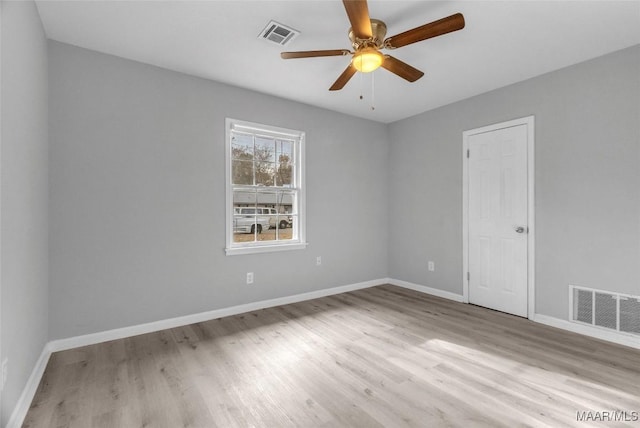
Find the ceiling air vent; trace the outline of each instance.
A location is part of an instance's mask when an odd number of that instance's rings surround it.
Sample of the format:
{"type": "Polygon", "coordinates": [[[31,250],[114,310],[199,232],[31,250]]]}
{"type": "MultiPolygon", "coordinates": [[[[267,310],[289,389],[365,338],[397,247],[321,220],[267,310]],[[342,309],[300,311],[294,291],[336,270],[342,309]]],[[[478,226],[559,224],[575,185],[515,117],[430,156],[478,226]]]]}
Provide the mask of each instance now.
{"type": "Polygon", "coordinates": [[[287,44],[301,33],[296,30],[279,23],[275,21],[270,21],[261,33],[259,37],[266,40],[277,44],[283,46],[287,44]]]}

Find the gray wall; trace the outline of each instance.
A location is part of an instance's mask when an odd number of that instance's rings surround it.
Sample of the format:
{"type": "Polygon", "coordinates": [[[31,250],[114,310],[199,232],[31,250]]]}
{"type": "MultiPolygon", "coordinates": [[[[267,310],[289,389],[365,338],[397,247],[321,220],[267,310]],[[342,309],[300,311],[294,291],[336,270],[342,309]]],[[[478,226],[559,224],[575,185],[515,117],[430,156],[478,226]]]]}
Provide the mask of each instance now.
{"type": "Polygon", "coordinates": [[[640,155],[638,46],[438,109],[386,126],[50,41],[51,164],[50,185],[51,340],[388,276],[460,294],[462,259],[462,131],[527,115],[536,116],[537,313],[567,319],[567,283],[637,294],[638,275],[632,266],[640,259],[640,175],[637,167],[640,155]],[[224,256],[224,117],[231,117],[307,131],[308,235],[310,247],[304,251],[233,257],[224,256]],[[243,282],[247,271],[256,273],[256,285],[247,287],[243,282]],[[426,260],[436,261],[436,272],[427,273],[426,260]],[[317,255],[323,256],[323,267],[314,266],[317,255]]]}
{"type": "Polygon", "coordinates": [[[47,254],[48,214],[48,193],[47,176],[48,172],[47,71],[47,45],[38,13],[33,2],[2,2],[2,72],[1,91],[2,95],[1,222],[1,317],[1,360],[8,358],[8,380],[2,395],[0,427],[6,424],[48,338],[48,258],[47,254]]]}
{"type": "Polygon", "coordinates": [[[389,276],[462,295],[462,131],[529,115],[535,115],[536,257],[536,312],[563,319],[568,317],[568,284],[639,294],[640,274],[637,267],[640,260],[640,114],[640,45],[434,110],[390,125],[390,225],[389,276]],[[436,272],[427,272],[427,260],[435,260],[436,272]]]}
{"type": "Polygon", "coordinates": [[[95,332],[385,277],[387,273],[387,189],[388,133],[384,125],[54,42],[49,43],[50,125],[50,339],[56,339],[95,332]],[[306,131],[307,229],[308,249],[259,255],[225,256],[224,121],[228,117],[306,131]],[[246,286],[245,278],[248,271],[255,272],[255,285],[246,286]],[[315,267],[316,256],[322,256],[323,264],[315,267]]]}
{"type": "Polygon", "coordinates": [[[462,241],[462,131],[531,114],[536,115],[537,312],[561,318],[567,317],[567,283],[638,294],[640,247],[640,50],[638,46],[416,116],[387,126],[54,42],[47,47],[35,6],[30,2],[2,2],[2,300],[2,357],[10,360],[9,379],[2,398],[2,425],[6,422],[46,341],[389,276],[461,294],[462,241]],[[228,117],[303,130],[307,133],[308,249],[300,251],[228,257],[224,255],[224,119],[228,117]],[[243,284],[248,270],[256,274],[254,286],[243,284]],[[426,260],[436,261],[436,272],[427,273],[426,260]],[[323,266],[315,267],[315,256],[323,256],[323,266]]]}

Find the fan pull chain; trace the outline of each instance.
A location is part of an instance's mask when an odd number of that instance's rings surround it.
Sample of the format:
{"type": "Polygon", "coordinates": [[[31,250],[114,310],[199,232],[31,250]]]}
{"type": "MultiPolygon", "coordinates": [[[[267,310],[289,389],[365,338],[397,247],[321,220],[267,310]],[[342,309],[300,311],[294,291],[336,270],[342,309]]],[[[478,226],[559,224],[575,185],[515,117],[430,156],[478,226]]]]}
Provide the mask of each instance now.
{"type": "Polygon", "coordinates": [[[363,94],[363,73],[359,72],[361,73],[357,73],[361,76],[359,76],[360,86],[360,94],[359,99],[362,100],[364,99],[363,94]]]}
{"type": "Polygon", "coordinates": [[[371,109],[372,111],[375,110],[375,93],[374,76],[375,72],[372,72],[371,75],[371,109]]]}

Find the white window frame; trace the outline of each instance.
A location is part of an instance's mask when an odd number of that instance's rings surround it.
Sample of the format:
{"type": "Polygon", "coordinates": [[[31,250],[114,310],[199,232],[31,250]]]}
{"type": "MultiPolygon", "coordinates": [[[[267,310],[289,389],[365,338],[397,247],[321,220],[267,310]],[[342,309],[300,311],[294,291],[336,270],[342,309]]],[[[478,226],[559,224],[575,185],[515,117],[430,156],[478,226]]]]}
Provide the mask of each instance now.
{"type": "Polygon", "coordinates": [[[226,187],[226,255],[233,255],[250,254],[303,249],[306,248],[306,202],[306,192],[304,172],[305,168],[305,132],[272,126],[235,119],[227,118],[225,124],[226,133],[225,137],[226,187]],[[279,241],[257,241],[245,243],[233,242],[233,219],[234,213],[233,194],[234,186],[232,182],[232,162],[231,139],[233,130],[296,140],[297,147],[295,152],[297,156],[294,160],[295,170],[294,175],[296,182],[292,183],[297,191],[297,203],[298,227],[296,239],[279,241]]]}

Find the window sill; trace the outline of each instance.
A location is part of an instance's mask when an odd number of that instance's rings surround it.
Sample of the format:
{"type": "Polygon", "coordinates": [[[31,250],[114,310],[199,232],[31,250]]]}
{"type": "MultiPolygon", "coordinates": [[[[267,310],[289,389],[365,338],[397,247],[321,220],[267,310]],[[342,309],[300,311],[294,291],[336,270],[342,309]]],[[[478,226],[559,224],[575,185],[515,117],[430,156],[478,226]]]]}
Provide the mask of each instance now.
{"type": "Polygon", "coordinates": [[[308,244],[306,242],[298,243],[285,244],[252,246],[227,248],[225,250],[227,256],[248,254],[267,253],[284,251],[305,249],[308,244]]]}

